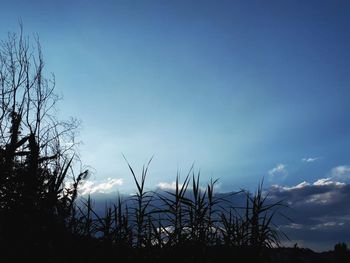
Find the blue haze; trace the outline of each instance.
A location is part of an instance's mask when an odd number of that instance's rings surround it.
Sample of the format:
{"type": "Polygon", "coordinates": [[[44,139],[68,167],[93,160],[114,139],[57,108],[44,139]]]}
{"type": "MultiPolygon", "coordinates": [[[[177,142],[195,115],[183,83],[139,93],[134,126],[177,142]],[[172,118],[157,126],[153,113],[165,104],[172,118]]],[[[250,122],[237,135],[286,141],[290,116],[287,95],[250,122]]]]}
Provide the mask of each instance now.
{"type": "Polygon", "coordinates": [[[1,28],[0,35],[3,40],[8,31],[18,31],[18,18],[22,18],[26,34],[38,33],[43,47],[47,71],[56,73],[57,93],[65,95],[60,107],[62,117],[75,116],[83,121],[80,139],[84,142],[80,150],[83,162],[95,168],[93,179],[102,180],[109,177],[124,178],[124,188],[131,188],[132,181],[120,153],[124,153],[137,170],[155,153],[150,172],[150,186],[163,182],[172,182],[178,168],[184,174],[194,161],[205,180],[211,177],[220,178],[222,191],[255,186],[259,180],[278,164],[284,164],[288,174],[282,178],[266,179],[267,184],[277,183],[291,185],[306,181],[312,182],[328,176],[333,167],[350,164],[350,126],[349,122],[350,98],[350,29],[350,5],[348,1],[84,1],[15,1],[1,1],[0,18],[1,28]],[[317,161],[310,163],[302,162],[302,158],[319,157],[317,161]]]}

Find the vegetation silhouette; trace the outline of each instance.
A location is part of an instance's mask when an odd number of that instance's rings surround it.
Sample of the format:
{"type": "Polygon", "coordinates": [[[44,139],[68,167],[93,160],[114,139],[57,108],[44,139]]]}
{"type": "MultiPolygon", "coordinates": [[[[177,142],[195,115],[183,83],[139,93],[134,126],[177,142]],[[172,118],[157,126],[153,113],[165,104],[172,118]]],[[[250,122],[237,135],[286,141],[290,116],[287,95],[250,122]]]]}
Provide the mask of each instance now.
{"type": "MultiPolygon", "coordinates": [[[[273,223],[275,216],[283,216],[280,210],[286,206],[283,201],[269,203],[262,182],[254,194],[243,190],[232,195],[245,195],[245,207],[235,207],[226,198],[215,194],[216,180],[211,180],[203,189],[200,179],[200,174],[195,174],[192,167],[183,181],[176,175],[175,189],[163,191],[149,191],[144,188],[151,159],[142,169],[141,178],[138,178],[130,164],[126,161],[136,186],[136,192],[131,198],[123,199],[118,195],[116,203],[106,207],[104,216],[94,210],[93,201],[90,196],[86,199],[78,200],[78,187],[89,175],[88,171],[81,168],[79,172],[75,172],[79,159],[77,154],[75,137],[78,126],[77,120],[62,121],[57,118],[56,107],[59,98],[54,93],[55,81],[53,75],[50,79],[44,78],[44,62],[39,41],[36,38],[36,49],[30,48],[29,39],[23,36],[21,24],[19,34],[9,34],[6,41],[1,42],[0,53],[0,85],[1,91],[0,112],[0,236],[1,258],[3,262],[15,262],[23,258],[37,262],[101,262],[113,259],[122,262],[161,262],[165,260],[173,262],[193,262],[236,261],[240,258],[250,261],[271,262],[297,262],[300,255],[307,253],[297,247],[287,251],[280,247],[283,235],[273,223]],[[288,255],[292,250],[293,256],[281,260],[280,255],[288,255]]],[[[335,259],[342,262],[350,257],[346,246],[340,244],[335,247],[336,255],[335,259]]],[[[319,258],[315,257],[318,262],[326,262],[319,258]]]]}

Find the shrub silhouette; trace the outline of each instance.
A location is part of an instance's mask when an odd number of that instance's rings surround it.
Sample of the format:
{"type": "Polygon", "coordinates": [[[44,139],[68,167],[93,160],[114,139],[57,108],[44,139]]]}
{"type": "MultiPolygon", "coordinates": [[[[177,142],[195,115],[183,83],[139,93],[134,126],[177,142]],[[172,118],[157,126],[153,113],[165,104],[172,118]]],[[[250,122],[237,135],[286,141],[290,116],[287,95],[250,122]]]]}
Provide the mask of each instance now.
{"type": "Polygon", "coordinates": [[[343,242],[335,244],[334,249],[334,251],[337,262],[341,263],[342,262],[348,262],[348,261],[350,257],[350,253],[347,247],[347,244],[343,242]]]}
{"type": "Polygon", "coordinates": [[[75,150],[74,136],[77,125],[75,120],[66,122],[55,118],[55,108],[58,98],[54,93],[54,77],[47,80],[44,76],[44,64],[40,44],[36,40],[36,51],[30,48],[29,39],[23,36],[21,26],[19,35],[9,33],[8,40],[1,42],[0,50],[0,86],[1,90],[0,113],[0,232],[2,247],[12,249],[29,246],[47,246],[55,242],[55,238],[63,237],[69,230],[79,183],[87,177],[88,172],[84,171],[75,176],[71,173],[75,150]],[[64,186],[69,175],[73,183],[71,187],[64,186]]]}

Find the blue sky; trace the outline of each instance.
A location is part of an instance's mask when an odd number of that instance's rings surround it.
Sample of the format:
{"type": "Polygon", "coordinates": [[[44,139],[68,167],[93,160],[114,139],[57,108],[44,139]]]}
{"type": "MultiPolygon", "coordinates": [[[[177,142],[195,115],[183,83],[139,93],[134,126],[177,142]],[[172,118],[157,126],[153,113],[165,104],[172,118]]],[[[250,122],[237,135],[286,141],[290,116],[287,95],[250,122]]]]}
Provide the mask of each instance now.
{"type": "MultiPolygon", "coordinates": [[[[206,181],[209,177],[220,178],[222,192],[244,187],[254,187],[264,176],[266,184],[296,185],[303,181],[312,183],[321,178],[331,177],[333,168],[350,166],[350,125],[349,121],[350,99],[350,58],[349,3],[345,1],[45,1],[14,1],[1,2],[0,18],[1,28],[0,35],[3,40],[8,31],[18,31],[18,17],[23,20],[25,32],[30,35],[38,33],[43,47],[47,73],[55,72],[57,85],[56,92],[65,96],[60,106],[62,117],[75,116],[83,122],[79,138],[85,143],[81,146],[81,157],[84,163],[94,168],[93,180],[103,182],[110,178],[122,179],[122,185],[117,184],[120,190],[132,188],[131,178],[121,154],[125,155],[138,172],[154,153],[150,171],[149,186],[172,182],[178,169],[184,175],[194,161],[206,181]]],[[[346,175],[341,180],[349,180],[346,175]]]]}

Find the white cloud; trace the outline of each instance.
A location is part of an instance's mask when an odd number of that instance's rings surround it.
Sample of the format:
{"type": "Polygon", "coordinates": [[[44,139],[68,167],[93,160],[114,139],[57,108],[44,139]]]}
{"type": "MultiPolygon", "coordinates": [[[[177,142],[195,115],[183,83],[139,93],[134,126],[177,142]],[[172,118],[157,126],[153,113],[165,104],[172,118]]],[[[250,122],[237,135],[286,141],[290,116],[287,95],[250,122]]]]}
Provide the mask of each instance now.
{"type": "Polygon", "coordinates": [[[304,181],[302,182],[297,185],[289,187],[286,186],[281,188],[284,190],[289,191],[297,189],[301,189],[307,186],[311,186],[310,185],[308,182],[304,181]]]}
{"type": "Polygon", "coordinates": [[[350,179],[350,166],[348,165],[343,165],[335,167],[331,170],[331,176],[338,179],[350,179]]]}
{"type": "Polygon", "coordinates": [[[286,169],[286,165],[284,164],[277,164],[276,167],[275,167],[268,171],[270,181],[279,180],[284,180],[288,175],[288,173],[286,169]]]}
{"type": "MultiPolygon", "coordinates": [[[[163,190],[175,190],[176,188],[176,182],[169,183],[163,182],[161,182],[157,184],[157,187],[163,190]]],[[[182,184],[179,184],[179,188],[183,187],[182,186],[182,184]]]]}
{"type": "MultiPolygon", "coordinates": [[[[158,183],[156,186],[161,189],[164,190],[176,190],[176,183],[174,180],[172,183],[162,182],[158,183]]],[[[220,191],[221,185],[220,183],[214,185],[214,190],[219,191],[220,191]]],[[[205,191],[206,189],[206,187],[200,186],[199,188],[201,191],[205,191]]],[[[183,184],[179,183],[178,186],[180,190],[183,186],[183,184]]]]}
{"type": "MultiPolygon", "coordinates": [[[[300,204],[328,205],[336,202],[340,195],[339,191],[343,190],[348,185],[345,183],[336,181],[331,178],[322,178],[317,180],[311,184],[305,181],[294,186],[289,186],[273,185],[270,189],[273,191],[278,191],[281,195],[285,194],[292,195],[299,193],[295,196],[298,196],[302,199],[298,200],[299,205],[300,204]]],[[[289,200],[290,204],[294,202],[291,200],[289,200]]]]}
{"type": "Polygon", "coordinates": [[[345,183],[334,181],[333,182],[332,178],[322,178],[320,179],[319,179],[312,184],[315,186],[323,186],[327,185],[340,186],[344,186],[345,184],[345,183]]]}
{"type": "Polygon", "coordinates": [[[309,163],[314,162],[320,159],[319,157],[311,157],[307,158],[303,158],[302,161],[305,162],[309,163]]]}
{"type": "Polygon", "coordinates": [[[121,186],[123,183],[123,179],[120,178],[114,179],[109,178],[105,181],[89,181],[91,180],[84,181],[80,187],[80,193],[83,195],[91,194],[96,193],[106,193],[111,192],[115,190],[116,186],[121,186]]]}
{"type": "Polygon", "coordinates": [[[309,186],[325,186],[342,187],[346,185],[345,183],[332,180],[332,178],[321,178],[311,184],[305,181],[293,186],[285,186],[277,185],[275,184],[271,186],[273,190],[274,189],[282,191],[291,191],[295,190],[302,189],[309,186]]]}

